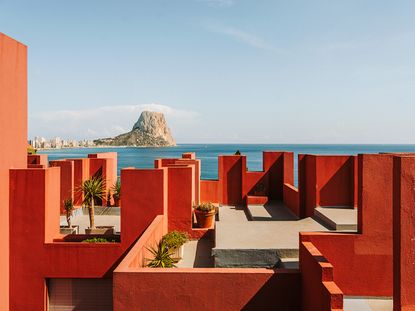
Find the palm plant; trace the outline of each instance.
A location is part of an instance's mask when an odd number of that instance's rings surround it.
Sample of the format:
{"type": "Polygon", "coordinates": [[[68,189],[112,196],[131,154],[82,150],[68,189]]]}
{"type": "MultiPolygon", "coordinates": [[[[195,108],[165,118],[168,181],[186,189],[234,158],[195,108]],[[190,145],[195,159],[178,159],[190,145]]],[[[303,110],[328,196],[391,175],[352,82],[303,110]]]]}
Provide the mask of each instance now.
{"type": "Polygon", "coordinates": [[[173,258],[170,256],[172,255],[167,246],[164,242],[160,242],[157,247],[158,248],[154,248],[152,247],[147,249],[153,254],[154,258],[150,260],[149,259],[148,267],[157,268],[172,268],[176,267],[173,258]]]}
{"type": "Polygon", "coordinates": [[[83,182],[80,188],[83,193],[84,197],[82,204],[87,207],[89,212],[90,226],[91,230],[95,228],[94,209],[96,200],[101,200],[105,194],[105,182],[101,176],[94,176],[89,179],[83,182]]]}
{"type": "Polygon", "coordinates": [[[63,203],[64,203],[64,208],[65,210],[67,223],[69,228],[72,228],[71,222],[71,218],[74,208],[74,206],[72,198],[67,198],[69,199],[65,199],[63,203]]]}
{"type": "Polygon", "coordinates": [[[121,183],[119,177],[116,182],[114,184],[111,189],[113,198],[114,198],[114,205],[118,205],[119,204],[119,200],[121,195],[121,183]]]}

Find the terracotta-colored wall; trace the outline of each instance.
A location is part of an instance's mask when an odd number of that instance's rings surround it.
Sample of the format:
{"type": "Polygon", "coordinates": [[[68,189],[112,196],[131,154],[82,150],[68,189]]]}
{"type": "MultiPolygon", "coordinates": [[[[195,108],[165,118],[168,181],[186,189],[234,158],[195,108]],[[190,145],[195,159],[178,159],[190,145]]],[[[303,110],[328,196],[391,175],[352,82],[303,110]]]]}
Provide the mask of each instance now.
{"type": "Polygon", "coordinates": [[[392,296],[393,275],[392,270],[392,201],[393,155],[371,155],[359,155],[359,193],[358,220],[359,234],[311,233],[300,233],[300,241],[312,242],[335,268],[335,281],[345,295],[364,296],[392,296]]]}
{"type": "Polygon", "coordinates": [[[293,174],[294,170],[293,165],[293,153],[291,152],[263,151],[263,169],[267,176],[269,181],[269,186],[268,195],[270,199],[279,200],[283,200],[283,184],[285,183],[294,184],[294,178],[293,174]]]}
{"type": "Polygon", "coordinates": [[[200,191],[200,201],[203,202],[211,202],[218,203],[219,201],[219,181],[217,180],[201,180],[200,185],[201,186],[200,191]]]}
{"type": "Polygon", "coordinates": [[[218,156],[219,178],[220,184],[219,193],[220,203],[227,204],[243,204],[243,191],[244,177],[246,169],[246,156],[234,156],[228,155],[226,156],[218,156]]]}
{"type": "Polygon", "coordinates": [[[298,184],[300,203],[300,218],[310,217],[314,216],[314,209],[317,205],[316,196],[316,183],[317,185],[316,176],[316,160],[314,156],[298,154],[298,184]]]}
{"type": "Polygon", "coordinates": [[[320,206],[354,206],[354,195],[355,193],[354,188],[354,162],[356,157],[352,156],[316,156],[317,184],[317,204],[320,206]]]}
{"type": "Polygon", "coordinates": [[[48,165],[48,155],[46,154],[34,154],[30,155],[27,155],[27,164],[29,168],[30,166],[31,165],[42,165],[43,167],[47,167],[48,165]]]}
{"type": "MultiPolygon", "coordinates": [[[[194,174],[193,172],[194,178],[193,177],[194,181],[193,183],[194,187],[194,201],[193,199],[194,204],[199,204],[200,200],[200,191],[201,171],[201,164],[200,160],[183,158],[185,159],[179,159],[174,163],[177,165],[190,165],[194,167],[194,174]]],[[[190,156],[195,157],[194,156],[193,152],[188,155],[190,156]]],[[[183,155],[186,156],[186,154],[183,155]]]]}
{"type": "Polygon", "coordinates": [[[283,201],[284,203],[295,215],[300,216],[300,215],[299,193],[297,188],[289,184],[285,183],[284,185],[283,192],[283,201]]]}
{"type": "Polygon", "coordinates": [[[166,217],[162,215],[158,215],[153,221],[130,251],[128,253],[122,262],[128,262],[126,268],[146,267],[150,259],[154,256],[151,252],[152,249],[156,249],[158,244],[162,240],[163,235],[167,233],[165,223],[166,217]]]}
{"type": "Polygon", "coordinates": [[[1,215],[0,220],[0,260],[0,310],[9,310],[9,168],[25,168],[27,164],[27,52],[27,47],[0,32],[0,131],[2,134],[0,141],[0,211],[1,215]]]}
{"type": "Polygon", "coordinates": [[[257,172],[245,171],[245,176],[243,188],[243,197],[247,196],[248,195],[258,195],[267,196],[267,195],[269,191],[269,175],[265,174],[265,172],[257,172]],[[257,185],[261,185],[263,189],[263,193],[258,193],[258,190],[257,185]]]}
{"type": "Polygon", "coordinates": [[[45,278],[88,278],[111,277],[113,269],[124,254],[152,222],[157,215],[167,214],[167,178],[165,170],[140,170],[128,169],[120,171],[123,185],[123,195],[126,201],[121,214],[121,243],[87,243],[63,242],[59,233],[59,223],[60,173],[58,168],[54,167],[46,169],[34,169],[12,170],[10,174],[10,210],[11,216],[10,239],[10,253],[12,260],[10,267],[12,277],[10,285],[10,309],[15,311],[26,310],[44,310],[46,306],[45,293],[45,278]],[[33,210],[37,213],[27,213],[33,210]],[[34,253],[36,258],[34,263],[34,253]]]}
{"type": "Polygon", "coordinates": [[[50,167],[60,167],[60,201],[61,213],[65,213],[64,206],[64,200],[70,199],[74,200],[74,191],[73,187],[74,183],[74,161],[59,160],[54,161],[50,161],[50,167]]]}
{"type": "Polygon", "coordinates": [[[300,266],[302,278],[302,310],[310,311],[331,310],[343,310],[343,294],[336,284],[333,281],[333,267],[311,242],[302,242],[300,245],[300,266]]]}
{"type": "Polygon", "coordinates": [[[192,210],[193,198],[192,194],[194,190],[194,166],[177,167],[173,166],[167,168],[168,176],[168,231],[178,230],[187,232],[191,235],[192,223],[192,210]]]}
{"type": "Polygon", "coordinates": [[[356,200],[357,196],[356,157],[352,156],[329,156],[307,155],[299,155],[299,178],[300,208],[302,217],[312,217],[314,214],[314,208],[318,206],[354,206],[357,204],[356,200]]]}
{"type": "MultiPolygon", "coordinates": [[[[167,205],[168,207],[167,184],[168,186],[167,169],[164,168],[160,169],[121,169],[121,178],[123,201],[123,206],[121,214],[122,242],[126,242],[128,245],[134,242],[134,238],[138,236],[143,232],[143,228],[147,228],[157,215],[168,215],[167,205]],[[128,218],[130,221],[124,223],[128,218]]],[[[165,225],[167,231],[167,221],[165,225]]]]}
{"type": "Polygon", "coordinates": [[[74,163],[74,183],[73,187],[74,191],[74,204],[78,206],[82,205],[83,198],[83,194],[80,190],[80,188],[83,182],[89,178],[89,162],[90,162],[88,158],[81,158],[77,159],[67,159],[67,161],[70,161],[74,163]]]}
{"type": "Polygon", "coordinates": [[[394,157],[394,186],[393,229],[393,246],[394,270],[393,276],[394,286],[393,296],[394,310],[415,310],[415,214],[415,207],[414,203],[415,193],[415,157],[394,157]]]}
{"type": "Polygon", "coordinates": [[[114,272],[113,287],[114,311],[129,310],[155,310],[162,306],[167,310],[190,310],[194,309],[207,310],[270,310],[293,311],[300,310],[300,274],[295,270],[243,269],[220,269],[216,268],[194,269],[154,269],[150,268],[132,269],[123,270],[118,269],[114,272]],[[162,290],[159,289],[162,283],[162,290]]]}

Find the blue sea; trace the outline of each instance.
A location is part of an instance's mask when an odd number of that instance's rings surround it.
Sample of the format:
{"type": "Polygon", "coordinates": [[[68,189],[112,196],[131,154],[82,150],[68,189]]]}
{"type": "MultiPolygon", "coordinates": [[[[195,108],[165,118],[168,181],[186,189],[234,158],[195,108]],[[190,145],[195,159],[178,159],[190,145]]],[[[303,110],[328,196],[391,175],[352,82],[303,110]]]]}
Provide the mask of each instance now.
{"type": "Polygon", "coordinates": [[[85,157],[90,153],[107,152],[118,152],[118,175],[121,168],[127,167],[146,168],[153,168],[154,159],[161,158],[179,158],[183,152],[196,152],[197,158],[201,159],[202,167],[202,179],[217,179],[218,175],[218,163],[217,159],[218,155],[234,154],[236,150],[247,156],[247,164],[250,171],[262,171],[262,151],[266,150],[283,151],[290,151],[295,153],[295,161],[294,165],[295,175],[295,184],[297,184],[297,154],[310,154],[353,155],[361,153],[400,152],[415,152],[415,145],[336,145],[332,144],[328,145],[284,144],[182,144],[175,147],[149,148],[129,148],[125,147],[117,148],[76,148],[38,151],[40,153],[49,155],[49,160],[85,157]]]}

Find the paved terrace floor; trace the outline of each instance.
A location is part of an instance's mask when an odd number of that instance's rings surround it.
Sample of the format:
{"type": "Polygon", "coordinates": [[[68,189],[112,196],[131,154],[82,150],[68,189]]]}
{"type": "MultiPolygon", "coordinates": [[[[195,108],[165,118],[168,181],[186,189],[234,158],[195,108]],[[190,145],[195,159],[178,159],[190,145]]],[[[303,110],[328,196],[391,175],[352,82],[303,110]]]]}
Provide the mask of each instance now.
{"type": "Polygon", "coordinates": [[[308,218],[299,220],[282,202],[272,202],[264,206],[250,206],[246,209],[233,206],[221,206],[219,212],[219,221],[216,222],[215,238],[216,246],[212,252],[215,258],[215,266],[220,267],[268,267],[281,266],[280,262],[281,258],[290,262],[298,261],[299,237],[299,232],[306,231],[329,231],[327,228],[312,218],[308,218]]]}

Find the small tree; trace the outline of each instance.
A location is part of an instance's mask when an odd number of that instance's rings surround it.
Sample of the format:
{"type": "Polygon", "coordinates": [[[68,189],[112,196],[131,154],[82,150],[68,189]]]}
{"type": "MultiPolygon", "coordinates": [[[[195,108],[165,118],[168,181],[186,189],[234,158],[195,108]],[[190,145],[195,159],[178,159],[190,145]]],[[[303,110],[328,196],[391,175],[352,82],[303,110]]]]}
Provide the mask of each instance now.
{"type": "Polygon", "coordinates": [[[69,228],[72,228],[71,221],[72,213],[73,215],[74,206],[72,198],[67,198],[69,199],[64,200],[64,208],[65,210],[67,223],[69,228]]]}
{"type": "Polygon", "coordinates": [[[83,182],[81,186],[81,191],[83,192],[84,198],[82,204],[87,207],[89,212],[90,226],[91,230],[95,228],[94,209],[96,200],[102,200],[105,194],[105,182],[101,176],[95,176],[83,182]]]}

